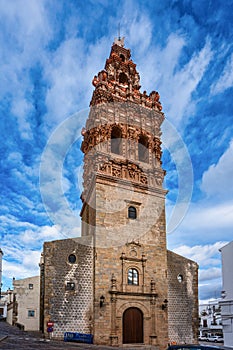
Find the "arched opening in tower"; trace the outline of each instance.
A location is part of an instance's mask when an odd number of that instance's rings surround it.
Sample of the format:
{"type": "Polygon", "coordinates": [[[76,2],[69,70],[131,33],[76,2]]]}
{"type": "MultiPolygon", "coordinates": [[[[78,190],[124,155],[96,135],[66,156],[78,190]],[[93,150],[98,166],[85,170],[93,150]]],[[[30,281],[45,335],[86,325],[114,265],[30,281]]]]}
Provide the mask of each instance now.
{"type": "Polygon", "coordinates": [[[122,54],[120,54],[120,59],[121,57],[122,62],[125,62],[125,56],[122,54]]]}
{"type": "Polygon", "coordinates": [[[120,128],[118,127],[113,127],[111,134],[111,152],[117,154],[121,155],[122,153],[122,133],[120,128]]]}
{"type": "Polygon", "coordinates": [[[122,72],[119,74],[119,83],[123,84],[127,84],[128,82],[128,78],[126,74],[122,72]]]}
{"type": "Polygon", "coordinates": [[[145,162],[148,163],[149,161],[149,151],[148,147],[149,145],[148,138],[144,135],[140,135],[138,143],[138,157],[139,161],[145,162]]]}

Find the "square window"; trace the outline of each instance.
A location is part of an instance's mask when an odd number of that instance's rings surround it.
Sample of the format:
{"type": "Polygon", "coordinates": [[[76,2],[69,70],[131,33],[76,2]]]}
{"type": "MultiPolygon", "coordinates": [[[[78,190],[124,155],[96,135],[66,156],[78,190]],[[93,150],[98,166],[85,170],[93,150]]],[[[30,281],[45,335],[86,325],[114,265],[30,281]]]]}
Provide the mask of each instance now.
{"type": "Polygon", "coordinates": [[[75,290],[75,283],[73,282],[67,282],[66,285],[66,290],[73,291],[71,290],[75,290]]]}
{"type": "Polygon", "coordinates": [[[33,284],[29,283],[29,289],[33,289],[33,284]]]}
{"type": "Polygon", "coordinates": [[[35,310],[28,310],[28,317],[35,317],[35,310]]]}

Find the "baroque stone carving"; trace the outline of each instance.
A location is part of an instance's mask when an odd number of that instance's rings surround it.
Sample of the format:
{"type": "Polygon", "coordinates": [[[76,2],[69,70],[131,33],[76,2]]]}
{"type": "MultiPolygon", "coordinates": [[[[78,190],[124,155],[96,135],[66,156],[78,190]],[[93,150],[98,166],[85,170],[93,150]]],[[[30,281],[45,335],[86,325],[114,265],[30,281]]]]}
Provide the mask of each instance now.
{"type": "Polygon", "coordinates": [[[114,160],[110,160],[103,164],[99,164],[99,168],[98,169],[100,173],[104,173],[111,176],[119,178],[128,180],[146,185],[148,184],[148,181],[147,176],[140,167],[132,163],[126,163],[124,160],[123,162],[114,160]]]}
{"type": "Polygon", "coordinates": [[[109,140],[111,136],[111,132],[112,128],[116,126],[120,128],[122,133],[122,138],[126,138],[130,140],[138,141],[140,135],[147,137],[148,141],[148,147],[151,151],[157,155],[155,156],[160,158],[161,154],[161,141],[155,137],[153,139],[151,134],[142,130],[136,127],[131,127],[130,125],[113,123],[112,125],[108,124],[102,125],[98,127],[93,128],[87,131],[83,128],[81,133],[84,137],[84,139],[81,146],[81,150],[85,153],[89,151],[95,146],[102,142],[109,140]]]}
{"type": "Polygon", "coordinates": [[[111,50],[110,57],[106,60],[105,69],[98,73],[98,76],[94,76],[92,83],[95,88],[91,102],[91,105],[97,105],[108,101],[108,97],[106,93],[107,92],[111,93],[117,101],[127,101],[128,96],[139,105],[143,105],[147,108],[162,111],[162,106],[159,100],[160,97],[158,91],[152,91],[148,96],[145,90],[142,94],[140,91],[140,76],[136,69],[136,65],[130,58],[130,51],[122,47],[120,49],[118,45],[113,45],[111,50]],[[119,78],[122,73],[127,77],[127,84],[119,80],[119,78]]]}

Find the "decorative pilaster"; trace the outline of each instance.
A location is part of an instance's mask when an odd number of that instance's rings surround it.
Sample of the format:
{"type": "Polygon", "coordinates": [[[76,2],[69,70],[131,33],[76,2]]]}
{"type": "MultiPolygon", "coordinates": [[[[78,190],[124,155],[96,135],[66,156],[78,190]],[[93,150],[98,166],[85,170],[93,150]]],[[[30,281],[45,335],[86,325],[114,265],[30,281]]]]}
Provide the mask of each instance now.
{"type": "Polygon", "coordinates": [[[115,292],[117,292],[116,279],[114,274],[112,274],[111,283],[111,331],[110,340],[111,346],[118,346],[118,338],[116,330],[116,310],[117,296],[115,292]]]}
{"type": "Polygon", "coordinates": [[[156,298],[155,287],[155,283],[154,279],[151,279],[151,332],[150,339],[151,345],[157,345],[156,325],[156,321],[155,319],[156,317],[155,312],[156,298]]]}

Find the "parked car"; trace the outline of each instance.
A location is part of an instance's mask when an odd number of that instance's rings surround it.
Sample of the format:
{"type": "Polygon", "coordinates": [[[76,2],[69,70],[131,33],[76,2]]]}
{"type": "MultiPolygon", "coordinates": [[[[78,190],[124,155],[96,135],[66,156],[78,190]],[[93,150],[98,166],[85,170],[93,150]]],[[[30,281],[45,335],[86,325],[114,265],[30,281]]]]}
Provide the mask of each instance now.
{"type": "Polygon", "coordinates": [[[207,337],[205,336],[199,336],[198,339],[200,341],[207,341],[207,337]]]}
{"type": "Polygon", "coordinates": [[[220,336],[209,336],[208,338],[207,336],[207,341],[210,342],[215,342],[215,343],[219,342],[223,342],[223,338],[220,336]]]}
{"type": "Polygon", "coordinates": [[[213,345],[209,345],[191,344],[182,344],[178,345],[172,345],[168,346],[167,350],[223,350],[224,348],[220,346],[213,345]]]}

